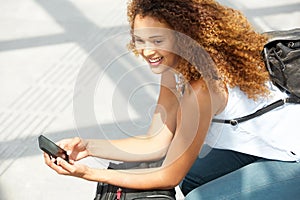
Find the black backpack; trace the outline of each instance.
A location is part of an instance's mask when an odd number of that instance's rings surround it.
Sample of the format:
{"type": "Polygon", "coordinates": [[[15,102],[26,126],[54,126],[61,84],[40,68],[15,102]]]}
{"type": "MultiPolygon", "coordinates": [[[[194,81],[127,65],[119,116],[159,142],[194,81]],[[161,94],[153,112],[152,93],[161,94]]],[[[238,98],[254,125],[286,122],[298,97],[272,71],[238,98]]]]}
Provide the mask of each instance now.
{"type": "MultiPolygon", "coordinates": [[[[169,189],[164,189],[142,190],[126,188],[122,188],[114,185],[106,184],[99,182],[97,185],[96,195],[94,200],[176,200],[176,193],[175,188],[169,189]]],[[[126,162],[117,164],[115,163],[109,163],[108,169],[132,169],[153,168],[158,167],[162,165],[163,159],[162,160],[149,162],[126,162]]]]}
{"type": "Polygon", "coordinates": [[[276,86],[282,91],[287,93],[290,97],[283,99],[281,99],[273,103],[262,108],[251,114],[242,117],[231,119],[213,119],[212,121],[214,122],[230,124],[235,126],[239,123],[246,121],[263,114],[287,103],[300,103],[300,28],[295,29],[284,31],[274,31],[265,33],[270,36],[270,40],[265,45],[262,54],[265,64],[270,76],[272,82],[276,86]]]}

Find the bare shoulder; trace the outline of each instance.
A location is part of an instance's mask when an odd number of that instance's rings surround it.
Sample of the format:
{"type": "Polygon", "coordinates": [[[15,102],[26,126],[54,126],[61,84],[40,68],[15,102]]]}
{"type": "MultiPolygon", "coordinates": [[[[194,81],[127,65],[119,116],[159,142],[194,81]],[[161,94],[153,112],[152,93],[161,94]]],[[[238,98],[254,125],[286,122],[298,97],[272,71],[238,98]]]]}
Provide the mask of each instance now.
{"type": "Polygon", "coordinates": [[[224,109],[227,103],[228,94],[224,83],[220,81],[216,81],[208,83],[209,82],[202,80],[204,79],[199,79],[199,80],[191,82],[190,87],[192,91],[197,98],[198,103],[201,107],[205,107],[209,106],[211,109],[212,115],[215,115],[221,113],[224,109]]]}

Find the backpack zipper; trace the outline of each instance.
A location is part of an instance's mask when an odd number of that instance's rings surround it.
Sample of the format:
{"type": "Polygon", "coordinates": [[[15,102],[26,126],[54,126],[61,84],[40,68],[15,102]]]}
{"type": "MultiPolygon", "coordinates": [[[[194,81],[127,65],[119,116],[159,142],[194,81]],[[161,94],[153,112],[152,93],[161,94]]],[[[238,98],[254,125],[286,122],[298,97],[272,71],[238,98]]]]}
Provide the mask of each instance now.
{"type": "Polygon", "coordinates": [[[120,188],[118,188],[117,191],[116,197],[117,195],[116,200],[121,200],[122,193],[122,189],[120,188]]]}

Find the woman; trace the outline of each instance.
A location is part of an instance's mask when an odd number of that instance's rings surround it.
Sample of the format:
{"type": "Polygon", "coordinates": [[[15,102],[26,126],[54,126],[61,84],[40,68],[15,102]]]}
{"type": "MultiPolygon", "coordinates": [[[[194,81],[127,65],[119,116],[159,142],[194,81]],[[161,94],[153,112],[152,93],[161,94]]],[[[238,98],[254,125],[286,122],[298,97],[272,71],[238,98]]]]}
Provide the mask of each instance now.
{"type": "Polygon", "coordinates": [[[172,188],[179,184],[187,199],[241,199],[246,198],[265,199],[288,198],[293,199],[294,195],[299,195],[300,165],[295,161],[300,160],[300,151],[295,130],[297,123],[295,115],[300,112],[300,105],[288,105],[234,127],[226,124],[212,123],[213,118],[231,118],[246,115],[285,95],[272,86],[260,55],[262,49],[267,40],[266,36],[256,33],[242,14],[235,10],[222,6],[213,0],[131,0],[128,5],[128,17],[131,28],[132,40],[130,44],[131,49],[146,60],[154,73],[161,74],[161,87],[156,109],[148,133],[143,137],[135,137],[117,140],[85,140],[77,138],[60,141],[60,145],[70,152],[70,164],[59,158],[56,165],[45,153],[44,157],[47,164],[59,174],[69,175],[93,181],[101,182],[134,189],[172,188]],[[93,156],[108,159],[133,162],[165,159],[161,167],[150,170],[123,171],[104,169],[93,169],[75,162],[89,156],[93,156]],[[213,148],[204,156],[198,156],[205,141],[213,148]]]}

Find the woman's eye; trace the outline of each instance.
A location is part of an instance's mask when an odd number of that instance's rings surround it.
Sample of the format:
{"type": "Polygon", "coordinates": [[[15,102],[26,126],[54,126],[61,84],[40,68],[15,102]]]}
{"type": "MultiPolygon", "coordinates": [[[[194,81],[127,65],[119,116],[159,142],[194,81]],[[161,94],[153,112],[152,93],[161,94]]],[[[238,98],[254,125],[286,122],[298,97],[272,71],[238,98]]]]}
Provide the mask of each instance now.
{"type": "Polygon", "coordinates": [[[136,39],[135,42],[139,44],[143,44],[144,42],[144,41],[140,39],[136,39]]]}
{"type": "Polygon", "coordinates": [[[161,40],[156,40],[155,39],[154,44],[160,44],[164,42],[161,40]]]}

